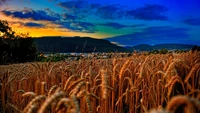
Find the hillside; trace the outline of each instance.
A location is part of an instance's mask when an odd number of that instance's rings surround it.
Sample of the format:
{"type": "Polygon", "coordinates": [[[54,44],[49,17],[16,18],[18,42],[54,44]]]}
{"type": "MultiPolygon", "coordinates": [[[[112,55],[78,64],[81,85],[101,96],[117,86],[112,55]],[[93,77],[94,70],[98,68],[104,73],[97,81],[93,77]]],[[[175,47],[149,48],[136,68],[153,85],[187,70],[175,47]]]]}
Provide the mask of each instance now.
{"type": "Polygon", "coordinates": [[[191,50],[194,46],[195,45],[181,44],[163,44],[151,45],[153,46],[146,44],[141,44],[136,46],[130,47],[126,47],[131,50],[147,51],[158,50],[162,49],[175,50],[191,50]]]}
{"type": "Polygon", "coordinates": [[[44,52],[48,53],[49,52],[58,53],[75,52],[117,52],[115,51],[122,52],[128,52],[129,50],[111,43],[109,41],[101,39],[96,39],[88,37],[62,37],[56,36],[58,37],[46,37],[34,38],[37,48],[40,52],[44,52]]]}

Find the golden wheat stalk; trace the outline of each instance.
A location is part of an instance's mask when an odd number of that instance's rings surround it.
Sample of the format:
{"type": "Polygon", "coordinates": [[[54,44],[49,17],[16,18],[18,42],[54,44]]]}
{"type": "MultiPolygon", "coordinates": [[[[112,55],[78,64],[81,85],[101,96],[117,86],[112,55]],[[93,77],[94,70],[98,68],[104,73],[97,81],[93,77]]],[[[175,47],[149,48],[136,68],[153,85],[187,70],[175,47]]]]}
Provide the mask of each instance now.
{"type": "MultiPolygon", "coordinates": [[[[50,69],[48,73],[48,75],[50,75],[52,71],[57,65],[56,62],[50,69]]],[[[47,67],[49,67],[48,65],[47,67]]]]}
{"type": "Polygon", "coordinates": [[[67,109],[68,106],[66,105],[70,105],[71,107],[70,102],[71,102],[70,98],[62,98],[58,103],[56,107],[56,111],[59,111],[63,104],[65,108],[66,107],[67,109]]]}
{"type": "Polygon", "coordinates": [[[98,100],[100,100],[100,98],[94,94],[92,93],[88,93],[88,95],[97,99],[98,100]]]}
{"type": "Polygon", "coordinates": [[[167,105],[167,108],[166,109],[171,113],[175,113],[181,110],[183,111],[181,112],[190,113],[195,113],[195,107],[190,98],[186,96],[180,95],[179,96],[173,97],[169,102],[167,105]]]}
{"type": "Polygon", "coordinates": [[[92,113],[92,107],[90,102],[89,95],[86,95],[85,99],[88,111],[88,113],[92,113]]]}
{"type": "Polygon", "coordinates": [[[68,91],[72,90],[70,89],[76,86],[78,84],[84,80],[84,78],[80,78],[82,79],[79,79],[75,81],[68,86],[67,91],[68,91]]]}
{"type": "Polygon", "coordinates": [[[80,93],[77,94],[77,98],[81,98],[81,97],[85,96],[86,92],[86,90],[84,89],[78,92],[80,93]]]}
{"type": "Polygon", "coordinates": [[[13,105],[14,104],[7,103],[6,106],[8,106],[14,109],[15,112],[19,113],[23,113],[20,109],[13,105]]]}
{"type": "Polygon", "coordinates": [[[47,87],[46,82],[41,82],[41,95],[45,95],[46,91],[47,88],[45,87],[47,87]]]}
{"type": "Polygon", "coordinates": [[[81,88],[85,83],[85,81],[81,81],[83,82],[79,82],[76,86],[70,93],[70,96],[72,94],[73,95],[77,95],[77,94],[81,88]]]}
{"type": "Polygon", "coordinates": [[[145,60],[142,64],[140,69],[139,78],[142,78],[144,73],[144,69],[145,65],[148,65],[146,63],[149,57],[148,55],[145,59],[145,60]]]}
{"type": "Polygon", "coordinates": [[[168,110],[160,109],[153,109],[148,112],[146,113],[172,113],[167,111],[168,110]]]}
{"type": "Polygon", "coordinates": [[[31,100],[25,108],[24,107],[23,113],[26,113],[30,107],[32,105],[33,105],[39,101],[41,101],[41,100],[46,98],[46,96],[42,95],[38,95],[40,96],[37,96],[31,100]]]}
{"type": "Polygon", "coordinates": [[[38,113],[45,113],[45,112],[52,103],[53,101],[57,99],[65,96],[65,93],[61,91],[57,92],[56,92],[47,99],[46,100],[42,105],[39,110],[38,113]]]}
{"type": "Polygon", "coordinates": [[[50,97],[52,93],[52,92],[59,86],[55,85],[51,87],[48,93],[48,97],[50,97]]]}
{"type": "Polygon", "coordinates": [[[26,92],[23,90],[19,90],[15,93],[22,93],[22,94],[26,92]]]}
{"type": "Polygon", "coordinates": [[[185,89],[184,84],[182,80],[179,76],[173,76],[170,81],[172,81],[168,83],[165,87],[169,87],[168,90],[167,96],[170,97],[171,93],[173,89],[173,87],[177,82],[181,84],[183,91],[184,95],[185,93],[185,89]],[[169,84],[169,85],[168,86],[168,84],[169,84]]]}
{"type": "Polygon", "coordinates": [[[197,71],[200,67],[200,63],[196,64],[195,64],[189,73],[186,77],[184,81],[184,83],[187,83],[190,77],[193,76],[194,76],[196,69],[197,71]]]}
{"type": "Polygon", "coordinates": [[[167,78],[167,83],[170,77],[170,73],[169,75],[170,72],[173,68],[175,64],[175,61],[171,63],[170,64],[165,73],[163,78],[167,78]]]}
{"type": "Polygon", "coordinates": [[[102,97],[103,99],[107,99],[108,89],[107,90],[108,82],[108,78],[107,71],[103,69],[101,71],[102,84],[101,82],[102,90],[102,97]]]}
{"type": "Polygon", "coordinates": [[[172,77],[171,78],[167,83],[165,86],[165,88],[169,87],[173,82],[175,80],[183,80],[180,78],[181,77],[177,75],[172,77]]]}
{"type": "Polygon", "coordinates": [[[71,75],[65,83],[64,88],[65,91],[67,89],[68,85],[72,78],[76,77],[76,75],[72,75],[72,77],[71,75]]]}
{"type": "Polygon", "coordinates": [[[96,112],[99,112],[101,106],[99,104],[96,109],[96,112]]]}
{"type": "Polygon", "coordinates": [[[22,112],[25,113],[35,113],[35,111],[34,111],[37,107],[37,105],[35,104],[32,105],[31,104],[26,112],[22,112]]]}
{"type": "Polygon", "coordinates": [[[91,82],[92,76],[92,72],[93,74],[92,70],[92,66],[90,64],[89,68],[89,72],[88,70],[89,75],[89,79],[91,82]]]}
{"type": "Polygon", "coordinates": [[[129,63],[130,61],[130,59],[126,60],[126,61],[120,70],[119,76],[120,82],[122,79],[124,71],[129,63]]]}
{"type": "Polygon", "coordinates": [[[35,83],[35,93],[38,94],[40,93],[40,87],[39,89],[40,85],[40,81],[38,79],[35,83]]]}
{"type": "Polygon", "coordinates": [[[78,101],[75,95],[71,95],[71,97],[75,105],[76,111],[76,113],[81,113],[80,110],[79,102],[78,101]]]}
{"type": "Polygon", "coordinates": [[[146,113],[147,112],[147,108],[144,106],[144,102],[142,97],[140,100],[141,106],[144,112],[146,113]]]}
{"type": "Polygon", "coordinates": [[[26,93],[22,94],[22,97],[35,97],[37,95],[33,92],[24,92],[26,93]]]}

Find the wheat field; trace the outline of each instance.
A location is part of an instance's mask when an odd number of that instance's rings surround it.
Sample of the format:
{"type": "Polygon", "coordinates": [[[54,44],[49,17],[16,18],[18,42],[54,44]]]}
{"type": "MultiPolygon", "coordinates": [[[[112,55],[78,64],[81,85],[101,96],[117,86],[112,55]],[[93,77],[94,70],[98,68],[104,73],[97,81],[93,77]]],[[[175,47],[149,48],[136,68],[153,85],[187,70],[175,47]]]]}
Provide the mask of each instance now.
{"type": "Polygon", "coordinates": [[[183,113],[200,113],[200,52],[190,52],[178,54],[155,54],[147,55],[143,54],[139,55],[136,53],[129,57],[120,58],[116,57],[108,59],[97,59],[93,58],[87,59],[87,58],[76,61],[49,62],[43,63],[38,62],[18,64],[0,66],[0,112],[5,113],[183,113]]]}

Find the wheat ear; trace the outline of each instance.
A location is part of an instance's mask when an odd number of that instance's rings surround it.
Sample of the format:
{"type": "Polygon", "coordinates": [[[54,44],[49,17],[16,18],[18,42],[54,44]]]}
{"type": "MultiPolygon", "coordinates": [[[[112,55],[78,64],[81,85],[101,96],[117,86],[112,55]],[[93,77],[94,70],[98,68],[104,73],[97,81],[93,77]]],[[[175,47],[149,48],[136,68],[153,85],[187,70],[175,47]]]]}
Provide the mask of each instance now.
{"type": "Polygon", "coordinates": [[[85,81],[81,81],[83,82],[78,83],[74,89],[70,92],[70,96],[72,94],[73,95],[77,95],[77,94],[81,88],[85,83],[85,81]]]}
{"type": "Polygon", "coordinates": [[[129,63],[130,61],[130,59],[128,59],[124,64],[120,70],[119,77],[120,80],[122,80],[122,78],[124,71],[129,63]]]}
{"type": "Polygon", "coordinates": [[[26,113],[32,113],[35,108],[36,110],[37,106],[36,104],[32,104],[34,105],[30,105],[27,111],[28,112],[23,112],[26,113]]]}
{"type": "Polygon", "coordinates": [[[76,77],[76,75],[72,75],[72,77],[71,75],[65,83],[64,88],[65,91],[67,89],[68,85],[72,78],[76,77]]]}
{"type": "Polygon", "coordinates": [[[72,101],[68,98],[62,98],[58,103],[56,107],[56,111],[60,111],[59,110],[63,104],[66,108],[68,106],[66,105],[72,101]]]}
{"type": "Polygon", "coordinates": [[[169,102],[167,105],[167,108],[166,109],[171,113],[176,113],[176,112],[181,110],[185,110],[185,113],[194,113],[195,111],[194,107],[190,100],[187,96],[183,96],[179,95],[180,96],[173,97],[169,102]]]}
{"type": "Polygon", "coordinates": [[[86,90],[84,89],[78,92],[80,93],[77,94],[77,98],[81,98],[82,97],[86,94],[86,90]]]}
{"type": "Polygon", "coordinates": [[[38,95],[40,96],[37,96],[29,102],[27,106],[24,108],[23,113],[26,113],[30,107],[32,105],[41,100],[46,98],[46,96],[42,95],[38,95]]]}
{"type": "Polygon", "coordinates": [[[101,72],[102,84],[101,82],[102,90],[102,98],[105,99],[107,98],[108,90],[107,85],[108,87],[108,76],[106,71],[102,69],[101,72]]]}
{"type": "Polygon", "coordinates": [[[85,99],[88,111],[88,113],[92,113],[92,107],[90,102],[89,95],[86,95],[85,99]]]}
{"type": "Polygon", "coordinates": [[[187,83],[190,77],[193,76],[194,76],[195,71],[200,68],[200,63],[199,63],[194,66],[193,67],[189,73],[186,77],[184,81],[184,83],[187,83]]]}
{"type": "Polygon", "coordinates": [[[75,105],[76,109],[76,113],[81,113],[80,110],[79,103],[75,95],[72,95],[71,97],[75,105]]]}
{"type": "Polygon", "coordinates": [[[50,96],[54,90],[59,86],[55,85],[51,87],[48,93],[48,97],[50,97],[50,96]]]}
{"type": "Polygon", "coordinates": [[[27,92],[23,94],[22,93],[22,97],[26,97],[30,96],[31,97],[35,97],[37,95],[33,92],[27,92]]]}
{"type": "Polygon", "coordinates": [[[139,78],[142,78],[143,77],[144,67],[149,57],[148,55],[145,59],[145,60],[142,64],[140,70],[139,78]]]}
{"type": "Polygon", "coordinates": [[[46,91],[46,82],[41,82],[41,94],[44,95],[45,95],[46,91]]]}
{"type": "Polygon", "coordinates": [[[40,108],[38,112],[39,113],[45,113],[46,109],[48,109],[48,108],[52,103],[53,101],[61,97],[64,97],[65,95],[65,93],[61,91],[57,92],[56,92],[47,99],[40,108]]]}
{"type": "Polygon", "coordinates": [[[67,91],[68,91],[73,87],[77,85],[78,83],[83,81],[84,79],[85,78],[80,78],[82,79],[79,79],[70,84],[68,88],[67,87],[67,91]]]}
{"type": "Polygon", "coordinates": [[[167,84],[169,86],[165,86],[170,88],[168,88],[168,93],[167,95],[169,98],[173,89],[173,87],[178,81],[182,86],[183,92],[185,95],[185,90],[183,81],[179,78],[181,77],[174,77],[175,79],[172,78],[172,80],[169,85],[167,84]]]}

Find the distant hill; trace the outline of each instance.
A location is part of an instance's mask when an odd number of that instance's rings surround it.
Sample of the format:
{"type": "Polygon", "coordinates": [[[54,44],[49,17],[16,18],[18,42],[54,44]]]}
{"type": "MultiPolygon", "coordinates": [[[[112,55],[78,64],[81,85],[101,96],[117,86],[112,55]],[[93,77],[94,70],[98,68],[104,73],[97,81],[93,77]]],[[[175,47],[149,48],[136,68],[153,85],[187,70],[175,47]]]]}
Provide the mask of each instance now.
{"type": "Polygon", "coordinates": [[[96,39],[88,37],[63,37],[57,36],[55,37],[44,37],[34,38],[37,48],[40,52],[44,52],[48,53],[49,52],[58,53],[75,52],[117,52],[115,51],[122,52],[127,52],[131,50],[129,50],[111,43],[109,41],[101,39],[96,39]]]}
{"type": "Polygon", "coordinates": [[[182,44],[159,44],[151,46],[152,45],[145,44],[141,44],[136,46],[130,47],[126,47],[127,49],[132,50],[147,51],[158,50],[162,49],[175,50],[190,50],[196,45],[182,44]]]}

